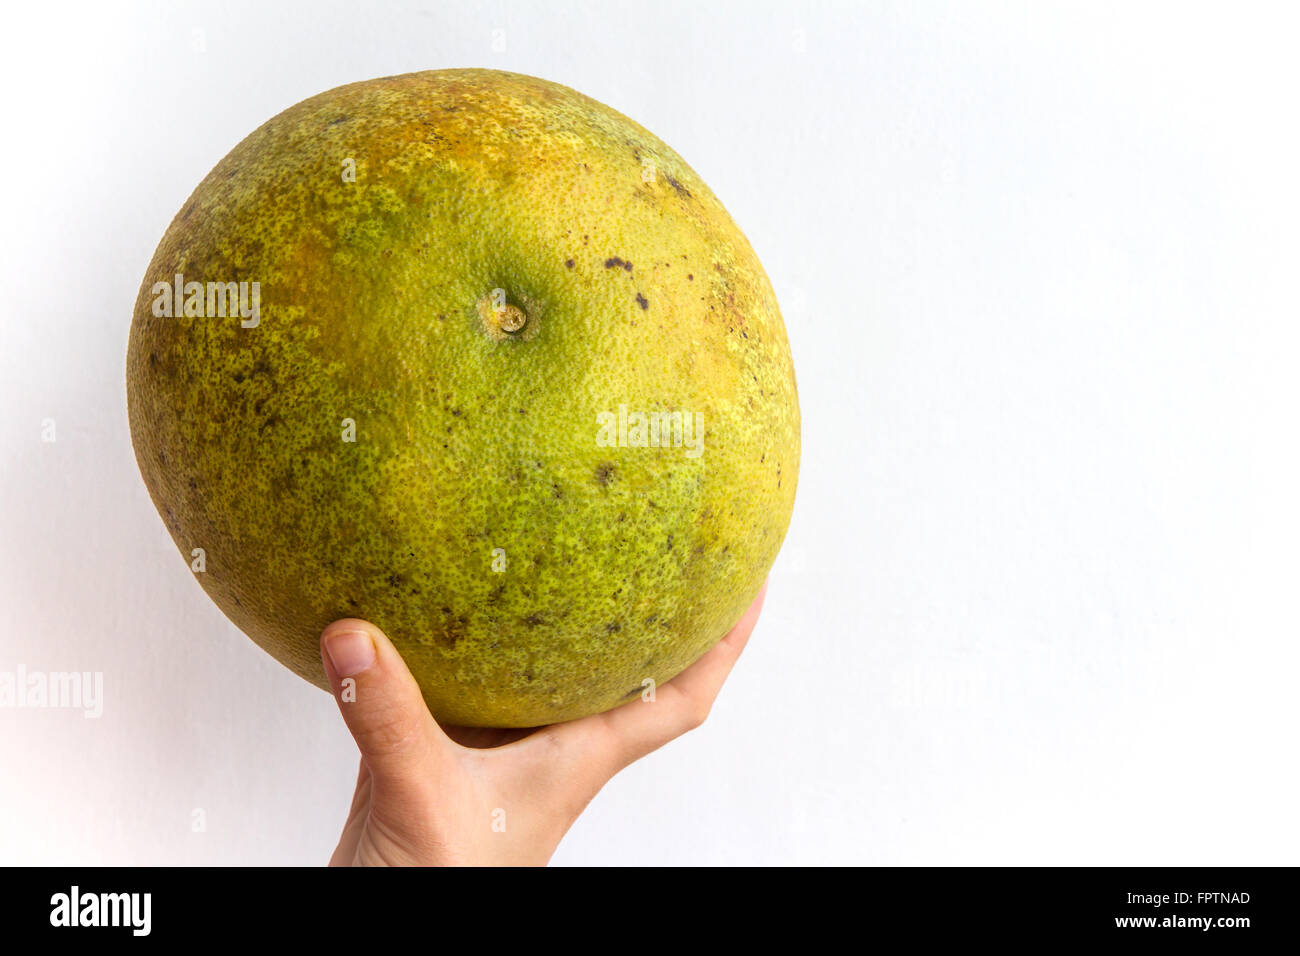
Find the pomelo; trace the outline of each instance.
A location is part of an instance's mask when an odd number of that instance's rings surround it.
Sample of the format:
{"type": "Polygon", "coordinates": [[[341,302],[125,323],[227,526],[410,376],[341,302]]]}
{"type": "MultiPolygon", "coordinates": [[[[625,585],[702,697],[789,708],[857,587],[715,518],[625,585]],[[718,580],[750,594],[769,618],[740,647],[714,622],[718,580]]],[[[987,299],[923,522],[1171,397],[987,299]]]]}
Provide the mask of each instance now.
{"type": "Polygon", "coordinates": [[[462,725],[526,728],[610,709],[673,677],[722,637],[754,598],[778,552],[790,518],[799,463],[799,411],[787,336],[771,286],[751,247],[712,192],[673,150],[627,117],[570,89],[540,79],[489,70],[446,70],[383,78],[340,87],[293,106],[250,134],[212,170],[177,214],[151,261],[135,306],[127,364],[130,423],[138,464],[167,528],[207,593],[236,625],[298,675],[326,687],[317,649],[321,628],[338,617],[366,617],[394,639],[439,721],[462,725]]]}

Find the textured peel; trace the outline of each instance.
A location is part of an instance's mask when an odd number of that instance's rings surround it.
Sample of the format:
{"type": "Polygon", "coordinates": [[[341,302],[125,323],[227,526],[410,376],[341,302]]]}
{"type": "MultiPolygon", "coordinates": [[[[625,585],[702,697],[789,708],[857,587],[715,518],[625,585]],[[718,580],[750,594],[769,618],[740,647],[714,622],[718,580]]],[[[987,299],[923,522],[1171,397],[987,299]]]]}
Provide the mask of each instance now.
{"type": "Polygon", "coordinates": [[[178,213],[152,259],[136,304],[127,361],[130,424],[138,461],[150,493],[181,553],[206,552],[200,584],[230,619],[277,659],[323,688],[318,633],[340,616],[370,619],[394,639],[439,720],[466,726],[534,726],[605,710],[680,672],[721,637],[754,598],[777,553],[792,510],[799,459],[799,417],[793,369],[778,305],[757,257],[717,199],[675,152],[631,120],[577,92],[542,80],[487,70],[449,70],[383,78],[334,89],[293,106],[252,133],[212,170],[178,213]],[[153,286],[179,274],[188,282],[259,282],[260,322],[248,329],[235,317],[155,316],[153,286]],[[686,411],[700,416],[703,454],[689,458],[681,447],[601,447],[597,415],[632,411],[686,411]]]}

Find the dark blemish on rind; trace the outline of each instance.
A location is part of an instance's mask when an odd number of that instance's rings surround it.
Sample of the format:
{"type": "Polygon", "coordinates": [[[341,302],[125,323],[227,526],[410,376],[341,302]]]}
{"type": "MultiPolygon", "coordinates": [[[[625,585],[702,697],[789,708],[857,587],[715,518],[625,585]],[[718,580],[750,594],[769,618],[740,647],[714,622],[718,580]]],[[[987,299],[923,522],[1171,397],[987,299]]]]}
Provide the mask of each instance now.
{"type": "Polygon", "coordinates": [[[668,535],[666,541],[666,550],[671,551],[674,543],[674,539],[672,535],[668,535]]]}
{"type": "Polygon", "coordinates": [[[526,682],[531,682],[534,678],[534,673],[530,668],[524,672],[523,677],[526,682]]]}
{"type": "MultiPolygon", "coordinates": [[[[448,649],[454,650],[469,622],[466,616],[462,615],[448,620],[441,629],[435,631],[434,637],[438,644],[448,649]]],[[[450,618],[451,611],[444,607],[443,612],[450,618]]]]}
{"type": "Polygon", "coordinates": [[[623,699],[629,698],[636,695],[640,694],[644,688],[641,686],[637,686],[625,694],[623,699]]]}
{"type": "Polygon", "coordinates": [[[341,116],[343,117],[338,117],[330,121],[327,125],[334,126],[342,123],[347,121],[351,118],[347,116],[341,116]]]}
{"type": "Polygon", "coordinates": [[[607,635],[611,635],[620,631],[622,628],[621,623],[614,621],[605,624],[605,632],[607,635]]]}
{"type": "Polygon", "coordinates": [[[648,300],[639,292],[636,296],[636,301],[642,310],[647,310],[649,305],[648,300]]]}
{"type": "Polygon", "coordinates": [[[572,259],[567,259],[565,263],[565,267],[572,269],[575,265],[575,261],[572,259]]]}
{"type": "Polygon", "coordinates": [[[540,614],[534,613],[523,619],[523,623],[529,627],[535,627],[544,625],[546,623],[544,617],[540,614]]]}
{"type": "Polygon", "coordinates": [[[595,480],[602,486],[608,486],[613,477],[615,469],[614,465],[610,463],[603,463],[595,468],[595,480]]]}
{"type": "Polygon", "coordinates": [[[688,274],[687,279],[693,281],[693,274],[688,274]]]}
{"type": "Polygon", "coordinates": [[[404,582],[404,576],[395,573],[390,575],[387,579],[389,585],[394,588],[399,588],[404,582]]]}
{"type": "Polygon", "coordinates": [[[605,260],[604,266],[606,269],[618,267],[622,267],[626,271],[631,272],[633,268],[633,264],[618,257],[611,257],[605,260]]]}
{"type": "Polygon", "coordinates": [[[690,191],[669,174],[665,173],[664,177],[671,187],[680,195],[687,198],[691,197],[690,191]]]}

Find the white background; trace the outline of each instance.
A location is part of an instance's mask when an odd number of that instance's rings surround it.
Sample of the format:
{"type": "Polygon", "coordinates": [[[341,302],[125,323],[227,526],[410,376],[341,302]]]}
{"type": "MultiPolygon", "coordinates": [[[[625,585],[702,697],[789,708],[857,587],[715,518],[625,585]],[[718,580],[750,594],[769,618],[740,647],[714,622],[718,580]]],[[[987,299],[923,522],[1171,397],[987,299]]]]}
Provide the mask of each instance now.
{"type": "Polygon", "coordinates": [[[563,842],[556,864],[803,863],[1295,864],[1300,844],[1297,754],[1297,380],[1298,149],[1296,23],[1282,5],[1081,3],[611,3],[203,3],[10,5],[2,33],[3,320],[0,324],[0,669],[103,671],[107,703],[99,721],[69,711],[0,709],[0,863],[321,864],[333,849],[353,788],[356,754],[331,698],[283,669],[231,626],[197,586],[152,507],[129,448],[123,362],[134,297],[155,245],[193,187],[242,136],[290,104],[344,82],[421,69],[484,65],[537,75],[575,87],[638,120],[678,150],[722,199],[755,246],[782,303],[796,360],[804,425],[799,499],[762,622],[706,725],[615,778],[563,842]],[[44,418],[56,420],[57,442],[40,441],[44,418]],[[207,832],[191,832],[193,810],[206,813],[207,832]]]}

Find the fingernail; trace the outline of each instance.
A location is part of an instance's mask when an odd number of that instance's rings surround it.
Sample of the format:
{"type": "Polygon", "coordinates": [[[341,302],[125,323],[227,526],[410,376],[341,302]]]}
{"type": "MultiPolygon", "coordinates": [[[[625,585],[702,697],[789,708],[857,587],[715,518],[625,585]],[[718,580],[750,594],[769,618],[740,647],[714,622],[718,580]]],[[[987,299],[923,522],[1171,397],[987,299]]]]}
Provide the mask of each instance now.
{"type": "Polygon", "coordinates": [[[328,635],[325,639],[325,648],[335,671],[339,677],[352,677],[368,669],[374,662],[376,655],[375,645],[370,635],[363,631],[345,631],[328,635]]]}

